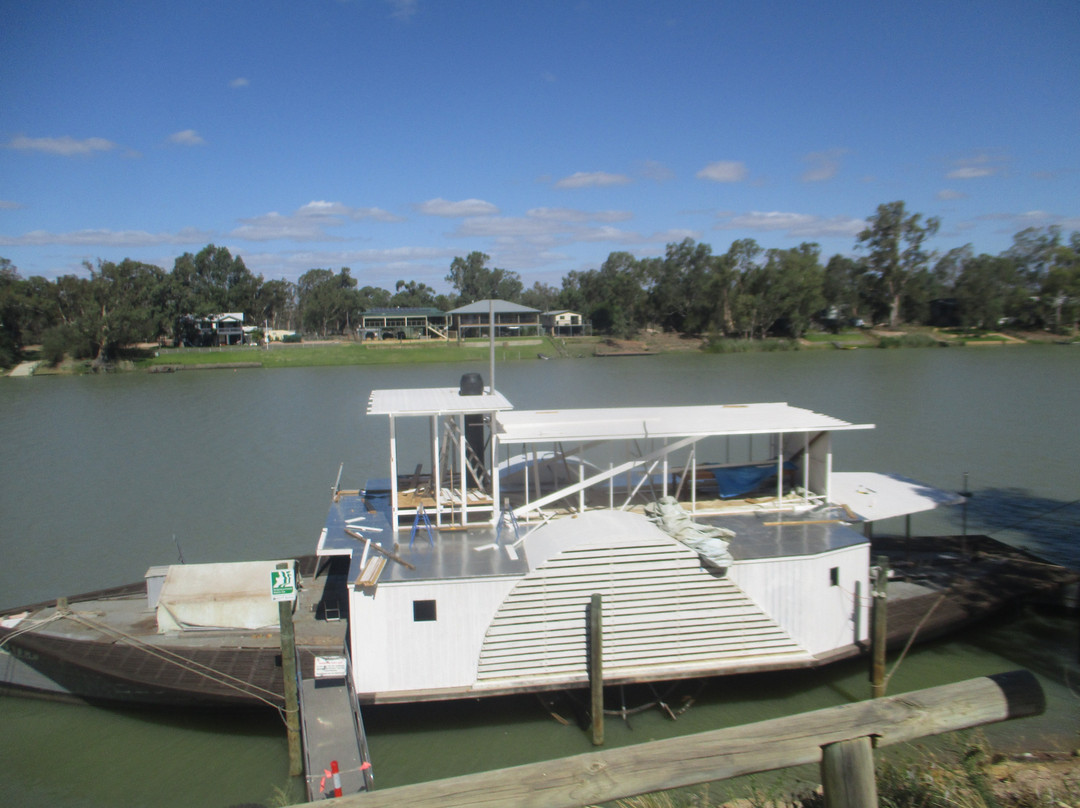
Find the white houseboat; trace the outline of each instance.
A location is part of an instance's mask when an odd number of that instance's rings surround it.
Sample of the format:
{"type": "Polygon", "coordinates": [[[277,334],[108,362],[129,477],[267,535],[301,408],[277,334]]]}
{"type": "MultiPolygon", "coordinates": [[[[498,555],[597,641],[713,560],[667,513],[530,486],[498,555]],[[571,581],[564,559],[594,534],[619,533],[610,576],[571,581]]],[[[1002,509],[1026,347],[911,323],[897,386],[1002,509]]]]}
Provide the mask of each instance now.
{"type": "Polygon", "coordinates": [[[864,651],[868,635],[870,543],[858,522],[924,510],[957,498],[898,477],[834,473],[831,434],[873,428],[781,403],[521,411],[472,373],[457,388],[373,390],[367,415],[389,420],[389,475],[357,491],[335,491],[317,555],[350,557],[347,590],[352,685],[361,703],[418,701],[580,687],[588,684],[587,614],[592,595],[601,594],[603,676],[611,684],[816,666],[864,651]],[[421,458],[400,459],[409,427],[418,427],[428,447],[421,458]]]}

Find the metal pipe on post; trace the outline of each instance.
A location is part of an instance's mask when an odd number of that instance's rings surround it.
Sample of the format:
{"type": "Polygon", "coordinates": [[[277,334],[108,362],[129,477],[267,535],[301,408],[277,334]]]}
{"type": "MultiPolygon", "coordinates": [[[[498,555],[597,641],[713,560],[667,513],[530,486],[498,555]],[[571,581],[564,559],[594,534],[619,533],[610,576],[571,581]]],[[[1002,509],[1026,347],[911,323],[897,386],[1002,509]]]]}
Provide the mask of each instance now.
{"type": "Polygon", "coordinates": [[[603,674],[602,665],[602,594],[594,593],[591,598],[588,614],[588,661],[591,698],[591,720],[592,742],[594,746],[602,746],[604,742],[603,674]]]}
{"type": "Polygon", "coordinates": [[[885,674],[887,628],[887,584],[889,568],[887,556],[878,556],[876,565],[872,595],[872,644],[871,667],[872,698],[880,698],[884,696],[886,687],[885,674]]]}
{"type": "MultiPolygon", "coordinates": [[[[299,722],[298,688],[294,626],[292,616],[293,600],[280,600],[278,604],[279,608],[280,638],[286,723],[290,766],[289,771],[290,776],[299,776],[303,774],[303,768],[299,722]]],[[[288,570],[291,562],[282,562],[277,565],[277,570],[288,570]]]]}

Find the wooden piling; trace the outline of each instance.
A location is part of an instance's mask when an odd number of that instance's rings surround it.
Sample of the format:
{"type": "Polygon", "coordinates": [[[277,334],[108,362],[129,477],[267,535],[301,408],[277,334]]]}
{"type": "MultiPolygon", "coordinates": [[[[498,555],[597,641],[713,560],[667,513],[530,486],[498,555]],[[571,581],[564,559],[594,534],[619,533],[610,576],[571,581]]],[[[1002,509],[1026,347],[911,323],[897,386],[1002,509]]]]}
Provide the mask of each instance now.
{"type": "MultiPolygon", "coordinates": [[[[293,601],[279,601],[280,647],[281,645],[285,712],[289,757],[289,776],[299,776],[303,774],[303,766],[299,720],[298,687],[295,642],[295,633],[292,615],[293,601]]],[[[280,570],[288,569],[291,562],[282,562],[276,566],[280,570]]]]}
{"type": "Polygon", "coordinates": [[[878,556],[876,562],[876,570],[872,596],[872,635],[871,674],[872,694],[873,698],[884,697],[886,688],[885,675],[887,630],[887,584],[889,568],[887,556],[878,556]]]}
{"type": "Polygon", "coordinates": [[[588,662],[591,697],[591,724],[592,742],[594,746],[602,746],[604,742],[604,714],[602,652],[602,594],[594,593],[591,597],[588,615],[589,646],[588,650],[589,658],[588,662]]]}
{"type": "Polygon", "coordinates": [[[822,746],[821,775],[826,808],[865,808],[878,805],[872,744],[869,736],[858,737],[822,746]]]}

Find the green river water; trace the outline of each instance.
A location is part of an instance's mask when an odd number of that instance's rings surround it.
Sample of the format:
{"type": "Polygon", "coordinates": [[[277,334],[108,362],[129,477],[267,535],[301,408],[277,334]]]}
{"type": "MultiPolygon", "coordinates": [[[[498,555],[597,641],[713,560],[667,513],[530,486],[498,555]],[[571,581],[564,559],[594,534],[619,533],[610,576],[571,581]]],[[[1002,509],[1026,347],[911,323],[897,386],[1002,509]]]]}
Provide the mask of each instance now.
{"type": "MultiPolygon", "coordinates": [[[[363,416],[369,390],[379,387],[454,386],[463,371],[489,372],[484,362],[471,365],[313,368],[0,380],[0,607],[141,579],[149,565],[173,563],[270,558],[313,550],[340,463],[344,488],[387,473],[385,420],[363,416]]],[[[960,489],[965,471],[974,497],[968,511],[968,529],[1024,545],[1058,562],[1080,567],[1077,403],[1080,399],[1080,349],[1064,345],[960,349],[878,350],[504,362],[496,366],[496,386],[521,408],[785,401],[878,428],[833,436],[836,469],[893,471],[942,488],[960,489]]],[[[278,789],[301,795],[299,783],[289,784],[284,728],[275,713],[207,714],[67,705],[0,695],[0,804],[7,806],[221,806],[272,802],[278,789]]],[[[591,751],[587,733],[554,720],[533,696],[520,698],[364,709],[378,788],[591,751]]],[[[1038,673],[1052,705],[1045,716],[987,729],[994,742],[1023,750],[1080,746],[1080,678],[1075,621],[1024,613],[918,649],[906,658],[890,683],[891,694],[1027,666],[1038,673]]],[[[674,721],[658,710],[607,723],[606,740],[611,747],[732,725],[863,699],[870,694],[864,662],[808,673],[711,680],[695,691],[694,705],[674,721]]],[[[916,533],[960,532],[961,511],[915,516],[916,533]]]]}

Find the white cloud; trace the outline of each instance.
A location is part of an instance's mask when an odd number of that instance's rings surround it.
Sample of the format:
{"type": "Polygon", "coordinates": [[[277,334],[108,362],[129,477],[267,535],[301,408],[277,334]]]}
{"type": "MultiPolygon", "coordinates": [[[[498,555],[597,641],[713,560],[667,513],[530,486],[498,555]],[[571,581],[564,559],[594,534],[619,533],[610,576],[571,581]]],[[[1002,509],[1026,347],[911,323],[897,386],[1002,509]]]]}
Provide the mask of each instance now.
{"type": "Polygon", "coordinates": [[[296,212],[296,216],[313,216],[344,217],[355,221],[364,220],[373,220],[383,222],[402,222],[404,218],[377,207],[366,207],[354,208],[338,202],[312,201],[303,206],[296,212]]]}
{"type": "Polygon", "coordinates": [[[291,215],[282,215],[276,212],[271,212],[266,214],[241,220],[242,224],[228,233],[230,237],[252,241],[265,241],[285,239],[297,241],[315,241],[332,240],[325,230],[327,224],[334,226],[341,224],[339,220],[320,221],[318,217],[311,217],[291,215]]]}
{"type": "Polygon", "coordinates": [[[23,206],[19,203],[14,201],[6,200],[0,200],[0,210],[12,210],[21,209],[23,206]]]}
{"type": "Polygon", "coordinates": [[[562,189],[573,189],[589,187],[605,187],[629,184],[632,180],[626,175],[597,171],[595,172],[577,172],[556,182],[554,187],[562,189]]]}
{"type": "Polygon", "coordinates": [[[969,196],[965,193],[950,189],[942,189],[935,194],[935,198],[940,201],[950,201],[964,199],[969,196]]]}
{"type": "Polygon", "coordinates": [[[744,163],[740,161],[718,161],[709,164],[697,172],[695,176],[699,179],[704,179],[719,182],[742,182],[748,177],[748,171],[744,163]]]}
{"type": "Polygon", "coordinates": [[[426,283],[435,288],[444,287],[443,281],[450,263],[460,252],[445,248],[407,247],[385,249],[339,250],[304,250],[257,253],[243,252],[243,258],[248,267],[269,277],[284,277],[295,281],[302,274],[313,267],[350,267],[361,286],[369,285],[392,290],[396,281],[402,278],[426,283]]]}
{"type": "Polygon", "coordinates": [[[416,209],[421,213],[428,215],[451,218],[475,216],[488,216],[498,214],[499,210],[496,206],[483,200],[475,199],[467,199],[455,202],[439,198],[435,198],[416,205],[416,209]]]}
{"type": "Polygon", "coordinates": [[[1004,158],[986,153],[981,153],[955,160],[953,164],[955,167],[946,174],[946,179],[958,179],[963,180],[980,178],[994,175],[1001,172],[1004,158]]]}
{"type": "Polygon", "coordinates": [[[117,231],[104,229],[91,229],[61,233],[54,233],[43,230],[36,230],[17,237],[0,236],[0,246],[47,246],[52,245],[114,247],[138,247],[168,244],[187,244],[212,241],[214,237],[212,233],[191,228],[186,228],[174,233],[150,233],[146,231],[130,230],[117,231]]]}
{"type": "Polygon", "coordinates": [[[701,231],[686,229],[682,229],[676,228],[658,232],[650,235],[648,241],[665,244],[678,243],[683,241],[688,238],[697,241],[701,239],[702,235],[701,231]]]}
{"type": "Polygon", "coordinates": [[[802,175],[801,179],[805,182],[818,182],[832,179],[840,168],[840,158],[847,153],[847,149],[832,149],[826,151],[810,153],[802,159],[811,165],[802,175]]]}
{"type": "Polygon", "coordinates": [[[562,222],[526,217],[477,216],[466,218],[454,233],[455,236],[466,237],[533,237],[566,231],[562,222]]]}
{"type": "Polygon", "coordinates": [[[391,8],[391,16],[402,21],[407,21],[415,15],[417,11],[417,0],[386,0],[391,8]]]}
{"type": "Polygon", "coordinates": [[[665,182],[675,178],[675,173],[664,164],[653,160],[645,160],[640,167],[640,173],[645,178],[657,182],[665,182]]]}
{"type": "Polygon", "coordinates": [[[238,77],[231,80],[228,85],[230,88],[237,89],[245,88],[249,86],[251,81],[245,77],[238,77]]]}
{"type": "Polygon", "coordinates": [[[78,140],[69,136],[32,138],[20,135],[13,138],[7,145],[10,148],[23,151],[35,151],[63,156],[85,155],[95,152],[101,152],[110,151],[118,148],[118,144],[103,138],[90,138],[78,140]]]}
{"type": "Polygon", "coordinates": [[[526,215],[532,218],[563,222],[577,222],[600,221],[606,222],[625,221],[633,218],[633,214],[629,211],[608,210],[592,212],[566,208],[554,208],[540,207],[528,210],[526,215]]]}
{"type": "Polygon", "coordinates": [[[373,220],[383,222],[399,222],[402,218],[380,208],[353,208],[342,203],[317,200],[306,204],[291,214],[285,215],[275,212],[240,220],[243,224],[229,232],[230,237],[254,241],[288,240],[301,241],[318,241],[341,240],[328,232],[327,228],[342,226],[347,221],[373,220]]]}
{"type": "Polygon", "coordinates": [[[982,215],[976,218],[983,221],[994,221],[1006,223],[996,232],[1003,233],[1014,233],[1030,227],[1044,227],[1056,225],[1067,231],[1080,229],[1080,216],[1063,216],[1040,210],[1034,210],[1018,213],[995,213],[982,215]]]}
{"type": "Polygon", "coordinates": [[[800,238],[849,237],[855,236],[867,226],[864,220],[847,217],[824,218],[815,215],[786,212],[760,212],[755,211],[734,216],[723,216],[713,229],[722,230],[745,230],[765,232],[784,231],[788,237],[800,238]]]}
{"type": "Polygon", "coordinates": [[[173,144],[184,146],[196,146],[205,145],[205,140],[193,129],[187,129],[174,133],[168,137],[168,141],[173,144]]]}
{"type": "Polygon", "coordinates": [[[963,166],[950,171],[946,175],[946,179],[970,179],[979,178],[993,175],[998,170],[996,169],[984,166],[963,166]]]}

